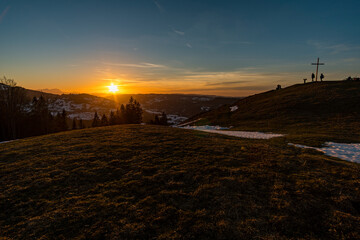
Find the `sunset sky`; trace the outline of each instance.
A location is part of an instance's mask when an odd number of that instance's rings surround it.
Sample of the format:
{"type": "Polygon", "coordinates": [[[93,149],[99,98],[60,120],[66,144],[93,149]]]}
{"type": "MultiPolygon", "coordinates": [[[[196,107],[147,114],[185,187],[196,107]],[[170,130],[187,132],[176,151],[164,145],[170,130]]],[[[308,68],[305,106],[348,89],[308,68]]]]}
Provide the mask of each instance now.
{"type": "Polygon", "coordinates": [[[231,96],[243,96],[275,88],[278,83],[284,86],[303,82],[303,78],[308,78],[315,69],[311,64],[318,56],[325,65],[320,67],[320,72],[324,72],[326,80],[343,79],[348,76],[360,76],[360,1],[356,0],[333,1],[279,0],[228,1],[142,0],[97,0],[31,0],[0,0],[0,75],[12,78],[21,86],[32,89],[58,88],[66,92],[81,92],[96,93],[104,92],[113,81],[123,93],[188,93],[211,94],[231,96]]]}

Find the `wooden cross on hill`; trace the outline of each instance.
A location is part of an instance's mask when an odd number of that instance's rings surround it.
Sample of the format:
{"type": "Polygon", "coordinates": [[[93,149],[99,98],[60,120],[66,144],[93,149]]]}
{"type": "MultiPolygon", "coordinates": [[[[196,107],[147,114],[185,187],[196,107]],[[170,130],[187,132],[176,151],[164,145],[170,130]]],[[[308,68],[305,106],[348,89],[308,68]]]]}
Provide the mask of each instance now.
{"type": "Polygon", "coordinates": [[[319,65],[324,65],[324,63],[319,63],[319,58],[317,58],[317,63],[313,63],[310,65],[316,65],[317,66],[316,69],[316,78],[315,79],[317,80],[315,80],[317,83],[318,71],[319,65]]]}

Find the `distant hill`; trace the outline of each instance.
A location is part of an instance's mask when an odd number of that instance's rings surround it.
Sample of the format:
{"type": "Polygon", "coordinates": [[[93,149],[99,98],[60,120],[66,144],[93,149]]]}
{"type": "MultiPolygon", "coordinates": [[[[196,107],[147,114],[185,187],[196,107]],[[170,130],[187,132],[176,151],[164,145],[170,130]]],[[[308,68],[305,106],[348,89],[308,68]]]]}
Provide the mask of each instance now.
{"type": "Polygon", "coordinates": [[[224,97],[216,96],[195,95],[173,94],[122,94],[114,96],[110,95],[106,97],[101,97],[88,94],[61,94],[61,95],[35,90],[25,89],[26,93],[29,98],[44,96],[49,103],[49,110],[54,114],[60,112],[64,109],[67,111],[70,118],[74,118],[74,117],[85,120],[92,120],[96,110],[100,115],[105,114],[109,115],[110,111],[114,111],[122,104],[127,104],[132,95],[138,102],[140,102],[144,111],[143,118],[145,122],[150,121],[150,119],[154,119],[154,115],[164,112],[168,115],[169,123],[172,124],[178,123],[196,114],[218,108],[224,104],[230,104],[238,100],[239,98],[224,97]]]}
{"type": "Polygon", "coordinates": [[[110,111],[116,109],[117,105],[114,101],[104,98],[88,94],[63,94],[59,95],[35,90],[25,89],[27,95],[30,99],[34,97],[38,97],[42,96],[46,98],[49,104],[49,110],[54,114],[61,112],[63,109],[67,111],[69,117],[72,118],[76,117],[85,120],[90,120],[94,117],[94,112],[97,111],[100,115],[104,114],[109,114],[110,111]]]}
{"type": "Polygon", "coordinates": [[[295,131],[303,132],[324,129],[331,129],[335,131],[345,131],[350,134],[355,130],[360,128],[360,81],[328,81],[294,85],[283,89],[270,91],[243,98],[232,104],[225,105],[217,109],[205,113],[199,114],[189,119],[188,121],[195,121],[195,125],[213,124],[217,125],[230,126],[240,129],[250,129],[276,131],[284,132],[295,131]]]}
{"type": "MultiPolygon", "coordinates": [[[[226,97],[207,95],[185,94],[120,94],[115,96],[117,102],[122,103],[126,103],[131,96],[138,100],[142,105],[144,109],[151,113],[152,112],[159,113],[164,112],[168,114],[181,116],[187,118],[199,113],[204,112],[215,109],[225,104],[231,104],[235,102],[241,98],[230,97],[226,97]]],[[[107,96],[108,99],[114,99],[114,96],[107,96]]]]}
{"type": "Polygon", "coordinates": [[[177,128],[135,125],[121,125],[70,131],[18,140],[0,144],[0,221],[1,237],[7,239],[238,239],[359,239],[360,203],[359,177],[360,165],[335,159],[317,152],[288,146],[282,139],[264,140],[243,139],[177,128]]]}
{"type": "Polygon", "coordinates": [[[45,88],[47,89],[38,89],[37,91],[48,93],[60,95],[65,93],[63,92],[59,89],[49,89],[45,88]]]}

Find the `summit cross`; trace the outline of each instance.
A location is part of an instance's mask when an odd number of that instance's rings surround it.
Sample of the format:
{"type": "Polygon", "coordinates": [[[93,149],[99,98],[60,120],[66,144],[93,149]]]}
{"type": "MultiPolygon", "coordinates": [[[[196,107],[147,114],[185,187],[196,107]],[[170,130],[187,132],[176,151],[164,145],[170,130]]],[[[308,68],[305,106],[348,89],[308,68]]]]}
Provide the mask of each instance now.
{"type": "Polygon", "coordinates": [[[317,82],[318,75],[318,71],[319,65],[324,65],[324,63],[319,63],[319,58],[317,58],[317,63],[313,63],[310,65],[316,65],[317,66],[316,69],[316,76],[315,81],[317,82]]]}

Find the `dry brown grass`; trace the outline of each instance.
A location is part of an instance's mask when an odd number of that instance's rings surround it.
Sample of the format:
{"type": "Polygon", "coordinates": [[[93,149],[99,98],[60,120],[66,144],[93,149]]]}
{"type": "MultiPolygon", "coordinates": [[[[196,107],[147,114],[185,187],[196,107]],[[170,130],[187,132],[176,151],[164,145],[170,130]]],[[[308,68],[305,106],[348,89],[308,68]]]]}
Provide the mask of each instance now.
{"type": "Polygon", "coordinates": [[[284,139],[270,140],[247,140],[195,131],[156,126],[125,125],[72,131],[0,144],[0,222],[1,236],[13,239],[168,239],[326,239],[360,239],[360,164],[339,161],[311,150],[304,150],[287,146],[284,139]]]}

